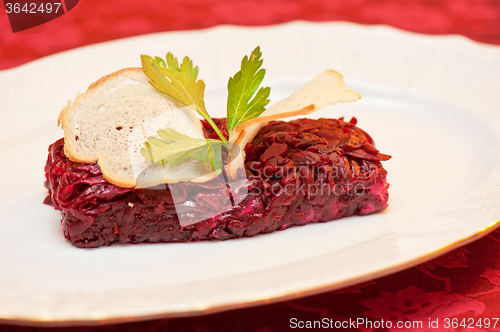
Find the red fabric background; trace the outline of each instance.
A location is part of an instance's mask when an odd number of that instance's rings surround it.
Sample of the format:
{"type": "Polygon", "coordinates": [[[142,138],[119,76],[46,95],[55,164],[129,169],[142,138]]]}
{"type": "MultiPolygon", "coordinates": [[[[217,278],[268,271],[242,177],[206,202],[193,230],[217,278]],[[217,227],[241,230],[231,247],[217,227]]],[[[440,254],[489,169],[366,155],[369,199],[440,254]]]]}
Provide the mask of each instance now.
{"type": "MultiPolygon", "coordinates": [[[[5,10],[0,5],[0,69],[7,69],[58,52],[89,44],[153,32],[204,28],[222,24],[251,25],[266,25],[296,20],[327,21],[348,21],[366,24],[386,24],[412,31],[431,34],[462,34],[480,42],[500,44],[500,0],[356,0],[352,1],[298,0],[233,1],[229,0],[143,0],[104,1],[100,0],[82,0],[75,8],[63,16],[43,25],[13,34],[10,28],[5,10]]],[[[291,301],[197,317],[168,319],[108,326],[52,329],[0,325],[0,331],[193,331],[201,332],[216,331],[246,331],[265,332],[290,330],[290,318],[296,318],[301,321],[326,319],[343,320],[362,318],[381,321],[422,320],[424,329],[407,329],[418,331],[437,331],[472,330],[467,328],[444,328],[444,318],[473,319],[476,324],[480,318],[500,318],[500,231],[495,231],[484,238],[419,266],[382,278],[349,288],[291,301]],[[439,328],[427,329],[429,320],[440,320],[439,328]]],[[[500,331],[500,320],[494,328],[476,328],[477,331],[500,331]]],[[[375,330],[361,327],[361,331],[375,330]]],[[[358,329],[348,328],[342,330],[353,331],[358,329]]],[[[389,331],[404,331],[394,328],[389,331]]]]}

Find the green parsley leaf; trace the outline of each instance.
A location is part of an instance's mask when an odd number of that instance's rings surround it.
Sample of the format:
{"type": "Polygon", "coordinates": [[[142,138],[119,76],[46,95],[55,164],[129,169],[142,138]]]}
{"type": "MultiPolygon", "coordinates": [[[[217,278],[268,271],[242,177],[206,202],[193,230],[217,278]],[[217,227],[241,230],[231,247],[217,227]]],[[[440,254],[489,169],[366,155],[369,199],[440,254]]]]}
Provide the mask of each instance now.
{"type": "Polygon", "coordinates": [[[141,55],[141,60],[144,71],[150,80],[151,85],[160,91],[174,98],[183,104],[191,108],[209,122],[222,141],[227,141],[205,109],[204,98],[205,83],[201,80],[197,80],[198,71],[198,67],[193,67],[192,61],[186,56],[180,66],[177,59],[169,52],[166,57],[166,62],[162,59],[158,57],[153,58],[146,55],[141,55]]]}
{"type": "Polygon", "coordinates": [[[223,142],[219,140],[211,139],[195,139],[185,135],[171,128],[158,130],[158,134],[161,139],[152,136],[148,138],[148,142],[145,143],[145,147],[141,148],[141,153],[146,159],[155,163],[177,164],[187,159],[195,159],[212,164],[212,169],[216,174],[220,174],[223,166],[222,157],[222,146],[227,147],[227,142],[223,142]]]}
{"type": "Polygon", "coordinates": [[[259,69],[262,65],[261,54],[260,47],[256,47],[248,58],[246,55],[241,62],[241,70],[236,73],[228,82],[227,119],[228,130],[230,133],[240,124],[256,117],[257,117],[265,111],[265,106],[269,103],[270,87],[261,88],[256,94],[256,92],[262,82],[265,75],[265,69],[259,69]]]}

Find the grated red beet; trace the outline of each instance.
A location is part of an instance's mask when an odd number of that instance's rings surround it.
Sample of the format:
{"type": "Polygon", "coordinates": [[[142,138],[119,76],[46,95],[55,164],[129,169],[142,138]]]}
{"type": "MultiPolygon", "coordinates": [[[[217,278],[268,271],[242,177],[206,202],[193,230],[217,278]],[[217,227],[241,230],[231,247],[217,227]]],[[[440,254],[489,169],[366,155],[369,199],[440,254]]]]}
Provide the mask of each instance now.
{"type": "MultiPolygon", "coordinates": [[[[63,153],[63,138],[50,146],[48,159],[45,167],[46,179],[45,185],[49,193],[44,202],[62,211],[61,225],[65,236],[76,247],[98,247],[116,242],[127,243],[154,242],[182,242],[215,239],[223,240],[287,229],[292,226],[316,222],[323,222],[353,215],[365,215],[383,210],[387,205],[389,184],[385,181],[387,173],[380,162],[391,158],[377,150],[371,137],[356,126],[356,118],[347,123],[342,119],[304,119],[288,122],[276,121],[268,124],[260,130],[253,142],[246,145],[246,177],[232,184],[232,190],[228,191],[223,175],[205,184],[183,183],[172,185],[166,189],[142,189],[122,188],[111,184],[104,179],[97,165],[71,162],[63,153]],[[195,215],[206,216],[205,220],[182,227],[179,221],[179,212],[184,217],[195,215]],[[171,193],[175,188],[177,201],[181,196],[182,204],[175,205],[171,193]],[[226,212],[216,214],[210,212],[218,209],[226,212]],[[242,201],[235,206],[232,201],[242,201]]],[[[216,123],[227,137],[226,119],[215,119],[216,123]]],[[[204,121],[206,137],[218,138],[210,126],[204,121]]]]}

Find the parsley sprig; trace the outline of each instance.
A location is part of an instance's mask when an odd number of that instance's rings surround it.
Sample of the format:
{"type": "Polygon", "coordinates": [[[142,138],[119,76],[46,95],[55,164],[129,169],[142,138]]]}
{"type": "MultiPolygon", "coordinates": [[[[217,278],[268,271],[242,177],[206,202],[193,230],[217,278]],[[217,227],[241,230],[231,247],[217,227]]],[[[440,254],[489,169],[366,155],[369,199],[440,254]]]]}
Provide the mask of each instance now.
{"type": "Polygon", "coordinates": [[[245,56],[241,63],[241,70],[236,73],[233,77],[229,79],[228,86],[227,113],[227,121],[228,131],[231,133],[239,124],[259,116],[265,110],[265,106],[269,103],[270,87],[261,87],[257,94],[256,91],[262,82],[265,75],[265,69],[259,69],[264,61],[260,59],[262,54],[258,46],[251,54],[250,57],[245,56]]]}
{"type": "MultiPolygon", "coordinates": [[[[160,138],[150,137],[140,152],[150,161],[157,163],[177,164],[187,159],[195,159],[210,163],[214,172],[218,175],[222,170],[222,146],[229,150],[229,143],[220,131],[206,110],[204,100],[205,83],[201,80],[197,80],[198,70],[189,58],[185,57],[180,65],[177,59],[169,52],[165,61],[158,57],[153,58],[146,55],[141,56],[143,69],[153,87],[177,100],[181,103],[189,107],[202,116],[212,127],[220,139],[195,139],[180,133],[170,127],[157,131],[160,138]]],[[[259,87],[265,75],[265,69],[261,69],[262,63],[260,47],[256,47],[249,56],[245,56],[241,63],[241,68],[228,82],[227,117],[227,122],[229,137],[237,126],[262,114],[269,101],[270,87],[259,87]]]]}

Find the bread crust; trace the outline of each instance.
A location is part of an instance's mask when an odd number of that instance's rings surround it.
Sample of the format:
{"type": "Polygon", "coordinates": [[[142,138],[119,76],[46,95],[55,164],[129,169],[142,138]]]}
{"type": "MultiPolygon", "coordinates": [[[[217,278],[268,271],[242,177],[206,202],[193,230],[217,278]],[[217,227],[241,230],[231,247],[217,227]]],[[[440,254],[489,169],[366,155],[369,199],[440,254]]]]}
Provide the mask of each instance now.
{"type": "Polygon", "coordinates": [[[91,84],[90,85],[87,91],[88,92],[92,90],[97,89],[104,83],[108,80],[122,75],[125,73],[130,72],[142,73],[143,69],[139,67],[127,67],[114,72],[110,74],[106,75],[102,77],[98,80],[91,84]]]}

